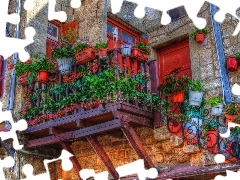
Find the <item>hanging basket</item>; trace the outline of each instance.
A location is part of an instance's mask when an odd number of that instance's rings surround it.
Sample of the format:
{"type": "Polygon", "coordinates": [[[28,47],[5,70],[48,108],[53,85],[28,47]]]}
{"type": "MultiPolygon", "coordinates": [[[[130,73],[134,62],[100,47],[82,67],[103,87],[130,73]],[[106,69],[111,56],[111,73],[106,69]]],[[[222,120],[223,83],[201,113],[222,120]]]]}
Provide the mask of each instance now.
{"type": "Polygon", "coordinates": [[[72,58],[63,58],[61,59],[57,59],[58,67],[59,70],[61,74],[67,74],[71,72],[72,70],[72,58]]]}
{"type": "Polygon", "coordinates": [[[143,51],[139,49],[135,48],[133,48],[132,51],[131,57],[137,60],[142,62],[146,62],[148,60],[149,54],[147,54],[143,51]]]}
{"type": "Polygon", "coordinates": [[[107,57],[107,50],[109,49],[105,48],[102,48],[98,50],[98,54],[100,59],[106,59],[107,57]]]}
{"type": "Polygon", "coordinates": [[[217,130],[208,130],[207,133],[207,149],[208,151],[213,153],[217,153],[217,138],[218,134],[217,130]]]}
{"type": "Polygon", "coordinates": [[[84,64],[96,58],[96,56],[93,48],[92,47],[88,47],[90,48],[87,48],[75,54],[76,62],[76,64],[84,64]]]}
{"type": "Polygon", "coordinates": [[[18,77],[18,84],[21,85],[27,85],[28,83],[28,73],[25,73],[21,75],[18,77]]]}
{"type": "Polygon", "coordinates": [[[38,73],[38,77],[37,81],[40,82],[47,82],[48,81],[48,77],[49,73],[45,70],[40,70],[38,73]]]}
{"type": "Polygon", "coordinates": [[[233,72],[237,71],[238,67],[238,60],[234,57],[229,57],[227,60],[227,69],[229,72],[233,72]]]}
{"type": "Polygon", "coordinates": [[[223,104],[219,104],[216,106],[212,107],[212,115],[216,116],[220,116],[223,112],[223,104]]]}
{"type": "Polygon", "coordinates": [[[203,43],[205,38],[205,34],[201,33],[197,33],[199,34],[196,34],[195,39],[198,44],[202,44],[203,43]]]}
{"type": "Polygon", "coordinates": [[[180,91],[182,92],[178,92],[172,95],[172,101],[175,103],[180,103],[184,102],[184,91],[180,91]]]}
{"type": "Polygon", "coordinates": [[[125,45],[121,45],[121,53],[123,57],[126,57],[131,56],[132,46],[133,45],[123,44],[125,45]]]}
{"type": "Polygon", "coordinates": [[[225,114],[226,122],[226,127],[228,127],[228,122],[233,122],[234,120],[234,115],[229,114],[225,114]]]}
{"type": "Polygon", "coordinates": [[[200,106],[202,102],[203,94],[202,92],[193,91],[189,91],[189,105],[194,106],[200,106]]]}

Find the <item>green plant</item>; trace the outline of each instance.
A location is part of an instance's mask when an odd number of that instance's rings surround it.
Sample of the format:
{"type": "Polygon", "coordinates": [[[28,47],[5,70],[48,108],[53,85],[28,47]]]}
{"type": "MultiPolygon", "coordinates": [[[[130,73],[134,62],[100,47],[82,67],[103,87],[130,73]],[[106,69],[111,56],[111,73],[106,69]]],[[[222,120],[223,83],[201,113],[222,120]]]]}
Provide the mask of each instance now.
{"type": "Polygon", "coordinates": [[[86,43],[82,42],[80,43],[76,43],[73,48],[73,52],[76,53],[83,50],[84,49],[90,47],[90,45],[86,43]]]}
{"type": "Polygon", "coordinates": [[[208,30],[206,29],[201,29],[195,28],[193,32],[190,34],[190,38],[193,39],[195,38],[196,34],[202,33],[206,35],[208,32],[208,30]]]}
{"type": "Polygon", "coordinates": [[[237,52],[235,56],[238,61],[238,62],[240,66],[240,52],[237,52]]]}
{"type": "Polygon", "coordinates": [[[104,49],[107,48],[108,44],[109,43],[101,42],[100,43],[96,43],[94,47],[94,50],[104,49]]]}
{"type": "Polygon", "coordinates": [[[216,130],[217,126],[215,122],[204,122],[200,127],[201,130],[205,132],[206,132],[210,130],[216,130]]]}
{"type": "Polygon", "coordinates": [[[193,79],[189,81],[189,89],[193,91],[195,91],[202,92],[203,88],[203,85],[199,79],[195,80],[193,79]]]}
{"type": "Polygon", "coordinates": [[[239,111],[240,113],[240,108],[239,103],[229,103],[231,104],[227,104],[224,108],[224,113],[227,114],[234,115],[238,115],[239,111]]]}
{"type": "Polygon", "coordinates": [[[146,44],[142,42],[140,42],[133,47],[139,49],[143,51],[147,54],[150,54],[151,51],[150,50],[146,44]]]}
{"type": "Polygon", "coordinates": [[[73,49],[71,45],[69,44],[64,44],[59,46],[58,46],[53,49],[52,54],[52,55],[54,59],[69,58],[73,57],[73,49]]]}
{"type": "Polygon", "coordinates": [[[77,38],[77,30],[73,30],[73,29],[69,27],[67,30],[67,33],[65,35],[61,36],[60,41],[60,43],[65,44],[69,44],[73,45],[75,42],[77,38]]]}
{"type": "Polygon", "coordinates": [[[212,107],[217,106],[219,104],[223,103],[223,99],[221,97],[217,97],[213,96],[214,97],[206,98],[204,99],[205,103],[210,105],[212,107]]]}
{"type": "Polygon", "coordinates": [[[31,62],[29,63],[17,62],[16,66],[15,67],[15,72],[17,77],[24,74],[25,73],[29,73],[31,71],[30,66],[31,66],[31,62]]]}
{"type": "Polygon", "coordinates": [[[188,76],[176,77],[177,73],[174,72],[170,74],[165,76],[165,78],[164,83],[159,86],[158,89],[161,93],[162,95],[167,96],[168,96],[181,91],[186,91],[188,88],[188,86],[190,78],[188,76]]]}

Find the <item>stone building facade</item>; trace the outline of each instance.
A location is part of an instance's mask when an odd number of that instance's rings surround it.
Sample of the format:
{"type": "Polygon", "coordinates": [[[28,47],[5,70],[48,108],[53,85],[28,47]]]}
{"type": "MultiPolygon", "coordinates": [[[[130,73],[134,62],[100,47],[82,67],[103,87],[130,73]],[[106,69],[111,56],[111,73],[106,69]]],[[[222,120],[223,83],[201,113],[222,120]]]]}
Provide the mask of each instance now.
{"type": "MultiPolygon", "coordinates": [[[[210,13],[210,5],[206,2],[201,9],[199,15],[207,20],[207,27],[209,31],[206,44],[202,45],[198,45],[194,40],[189,39],[189,34],[195,29],[194,25],[187,15],[183,15],[166,26],[160,25],[161,15],[160,11],[148,9],[146,15],[143,19],[139,19],[133,16],[133,12],[137,5],[124,1],[121,11],[114,16],[111,12],[110,0],[81,0],[82,5],[79,9],[73,9],[70,5],[70,0],[57,0],[56,11],[66,11],[68,17],[67,22],[74,20],[78,20],[78,35],[80,39],[86,38],[95,43],[99,41],[107,39],[107,19],[110,18],[121,21],[123,25],[139,33],[146,33],[148,36],[151,54],[148,62],[157,64],[159,60],[159,52],[164,49],[169,47],[182,41],[187,41],[189,44],[191,64],[192,78],[201,80],[205,85],[205,89],[208,95],[222,95],[223,92],[219,61],[216,46],[210,13]],[[129,20],[124,19],[126,14],[130,14],[133,18],[129,20]]],[[[203,165],[203,153],[197,146],[185,144],[182,139],[170,133],[165,125],[154,128],[135,128],[136,132],[148,154],[152,160],[155,166],[168,167],[179,164],[188,164],[192,166],[203,165]]],[[[46,44],[48,20],[48,0],[34,0],[35,6],[32,11],[28,11],[22,10],[20,32],[22,38],[24,38],[24,31],[26,27],[31,26],[35,28],[36,32],[34,39],[34,43],[27,47],[28,52],[41,52],[46,53],[46,44]]],[[[13,173],[6,169],[6,175],[7,179],[18,179],[24,177],[22,170],[23,165],[29,163],[33,165],[35,174],[46,172],[43,165],[43,159],[59,156],[59,151],[52,148],[41,148],[33,150],[27,149],[15,152],[16,165],[13,173]]],[[[129,163],[139,159],[125,137],[118,138],[106,135],[97,137],[100,143],[103,147],[115,167],[129,163]]],[[[103,163],[87,141],[83,140],[78,140],[71,143],[72,149],[82,168],[93,168],[97,172],[101,172],[107,170],[103,163]]],[[[224,48],[224,53],[226,57],[232,55],[240,50],[238,43],[240,34],[233,38],[232,34],[237,24],[237,19],[227,14],[224,22],[221,25],[222,37],[224,48]]],[[[70,180],[76,180],[78,178],[74,170],[67,172],[61,170],[61,162],[57,162],[50,164],[51,179],[55,180],[59,179],[70,180]]],[[[18,111],[20,111],[23,99],[23,89],[18,83],[14,101],[15,104],[13,112],[15,118],[18,111]]],[[[3,110],[5,110],[7,101],[11,71],[7,68],[5,74],[4,93],[3,97],[0,99],[3,103],[3,110]]],[[[230,82],[230,87],[239,81],[238,71],[233,73],[228,73],[228,78],[230,82]]],[[[9,12],[11,13],[16,11],[17,0],[11,0],[9,7],[9,12]]],[[[14,36],[14,26],[10,25],[10,36],[14,36]]],[[[11,57],[7,61],[7,67],[11,65],[11,57]]],[[[6,154],[3,146],[1,152],[6,154]]],[[[159,81],[157,74],[155,78],[159,81]]],[[[207,179],[214,178],[214,175],[207,179]]]]}

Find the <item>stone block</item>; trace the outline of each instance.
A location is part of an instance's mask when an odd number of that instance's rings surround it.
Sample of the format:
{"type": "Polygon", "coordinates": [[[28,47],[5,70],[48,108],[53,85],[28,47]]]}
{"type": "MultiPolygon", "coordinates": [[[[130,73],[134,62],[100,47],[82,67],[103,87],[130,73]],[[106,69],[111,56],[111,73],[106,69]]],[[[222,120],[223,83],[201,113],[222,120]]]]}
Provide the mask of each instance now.
{"type": "Polygon", "coordinates": [[[187,154],[191,154],[195,153],[200,152],[200,150],[198,146],[194,145],[187,145],[183,147],[183,152],[187,154]]]}
{"type": "Polygon", "coordinates": [[[169,139],[170,138],[170,134],[166,126],[165,126],[158,128],[154,129],[154,138],[159,141],[163,141],[169,139]]]}
{"type": "Polygon", "coordinates": [[[183,139],[177,136],[171,136],[170,138],[171,146],[176,147],[178,147],[182,145],[183,143],[183,139]]]}
{"type": "Polygon", "coordinates": [[[185,152],[179,152],[176,157],[177,157],[177,162],[180,163],[188,162],[190,160],[190,156],[189,155],[184,153],[185,152]]]}
{"type": "Polygon", "coordinates": [[[162,148],[164,152],[169,153],[173,153],[174,151],[174,150],[171,145],[170,141],[164,141],[162,145],[162,148]]]}
{"type": "Polygon", "coordinates": [[[198,154],[192,154],[190,158],[190,165],[193,166],[197,166],[202,165],[202,154],[200,153],[196,153],[198,154]]]}

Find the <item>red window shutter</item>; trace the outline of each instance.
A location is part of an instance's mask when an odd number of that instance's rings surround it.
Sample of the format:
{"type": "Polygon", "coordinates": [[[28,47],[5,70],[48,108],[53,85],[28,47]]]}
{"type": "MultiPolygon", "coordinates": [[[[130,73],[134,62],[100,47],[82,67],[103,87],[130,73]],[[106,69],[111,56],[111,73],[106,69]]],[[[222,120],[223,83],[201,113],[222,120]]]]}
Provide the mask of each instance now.
{"type": "Polygon", "coordinates": [[[4,60],[3,56],[0,56],[0,97],[2,97],[3,93],[4,79],[4,60]]]}
{"type": "Polygon", "coordinates": [[[78,25],[78,21],[76,20],[73,21],[65,23],[63,23],[61,29],[61,34],[60,32],[61,36],[67,35],[66,34],[68,33],[69,29],[69,28],[74,31],[76,31],[74,35],[75,35],[75,38],[72,43],[73,45],[76,41],[77,35],[78,25]]]}
{"type": "Polygon", "coordinates": [[[52,54],[53,44],[47,41],[46,46],[46,55],[48,59],[49,57],[49,60],[52,56],[52,54]]]}

